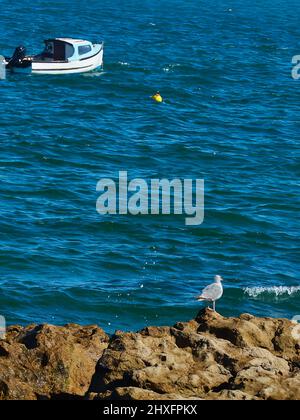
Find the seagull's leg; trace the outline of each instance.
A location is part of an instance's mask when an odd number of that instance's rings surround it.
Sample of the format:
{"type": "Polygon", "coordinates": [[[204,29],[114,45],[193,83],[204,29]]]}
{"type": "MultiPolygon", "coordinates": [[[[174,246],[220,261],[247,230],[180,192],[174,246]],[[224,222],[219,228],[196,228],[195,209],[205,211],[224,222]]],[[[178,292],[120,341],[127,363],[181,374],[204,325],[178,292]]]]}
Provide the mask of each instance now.
{"type": "Polygon", "coordinates": [[[215,313],[216,309],[216,305],[214,300],[213,302],[213,310],[215,313]]]}
{"type": "Polygon", "coordinates": [[[213,302],[210,300],[206,301],[208,302],[208,307],[206,307],[210,310],[212,310],[212,308],[210,306],[210,302],[213,302]]]}

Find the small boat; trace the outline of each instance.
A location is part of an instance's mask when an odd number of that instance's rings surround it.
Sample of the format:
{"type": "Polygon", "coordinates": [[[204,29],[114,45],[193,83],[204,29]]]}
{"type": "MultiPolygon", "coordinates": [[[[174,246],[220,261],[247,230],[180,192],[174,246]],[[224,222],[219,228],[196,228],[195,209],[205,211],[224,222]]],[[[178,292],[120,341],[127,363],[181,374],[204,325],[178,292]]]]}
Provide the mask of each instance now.
{"type": "Polygon", "coordinates": [[[44,40],[45,46],[44,50],[40,54],[31,56],[26,55],[26,50],[23,46],[17,47],[11,58],[5,58],[5,62],[6,70],[14,72],[26,72],[36,74],[66,74],[83,73],[95,70],[103,66],[103,61],[104,43],[94,44],[85,40],[69,38],[56,38],[44,40]]]}

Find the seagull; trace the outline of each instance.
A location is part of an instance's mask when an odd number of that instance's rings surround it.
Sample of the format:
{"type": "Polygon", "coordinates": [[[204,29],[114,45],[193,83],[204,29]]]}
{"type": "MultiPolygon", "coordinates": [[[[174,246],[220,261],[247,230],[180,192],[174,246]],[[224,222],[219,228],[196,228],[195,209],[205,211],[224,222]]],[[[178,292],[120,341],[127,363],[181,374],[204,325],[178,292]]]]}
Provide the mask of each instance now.
{"type": "Polygon", "coordinates": [[[195,298],[199,301],[204,301],[213,302],[213,311],[216,311],[216,307],[215,302],[222,297],[223,293],[223,287],[221,282],[223,281],[222,277],[220,275],[216,275],[214,278],[214,283],[213,283],[209,285],[202,291],[201,295],[200,295],[195,298]]]}

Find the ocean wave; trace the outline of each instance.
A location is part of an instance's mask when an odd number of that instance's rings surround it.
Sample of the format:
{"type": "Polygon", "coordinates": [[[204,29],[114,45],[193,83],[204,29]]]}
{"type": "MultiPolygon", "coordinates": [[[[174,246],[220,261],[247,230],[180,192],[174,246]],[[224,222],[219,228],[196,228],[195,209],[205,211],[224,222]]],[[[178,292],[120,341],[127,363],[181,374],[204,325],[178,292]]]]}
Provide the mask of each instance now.
{"type": "Polygon", "coordinates": [[[244,289],[244,293],[251,297],[256,298],[262,296],[270,295],[274,295],[275,297],[288,296],[293,296],[299,293],[300,293],[300,286],[274,286],[264,287],[260,286],[262,287],[248,287],[244,289]]]}

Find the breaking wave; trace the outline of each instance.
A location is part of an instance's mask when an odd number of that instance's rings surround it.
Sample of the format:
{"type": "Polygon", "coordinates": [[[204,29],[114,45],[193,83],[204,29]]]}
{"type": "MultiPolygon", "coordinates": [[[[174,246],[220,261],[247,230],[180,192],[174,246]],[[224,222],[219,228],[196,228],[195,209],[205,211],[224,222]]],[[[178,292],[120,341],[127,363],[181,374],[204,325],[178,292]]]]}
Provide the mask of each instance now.
{"type": "Polygon", "coordinates": [[[299,294],[300,294],[300,286],[272,286],[270,287],[248,287],[244,289],[244,293],[251,297],[256,298],[262,296],[270,295],[274,295],[276,297],[281,297],[293,296],[299,294]]]}

